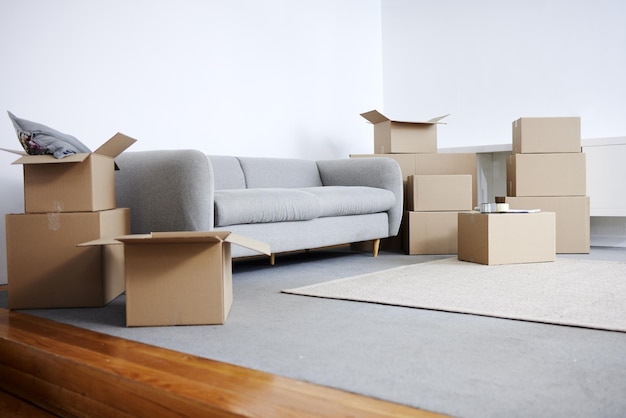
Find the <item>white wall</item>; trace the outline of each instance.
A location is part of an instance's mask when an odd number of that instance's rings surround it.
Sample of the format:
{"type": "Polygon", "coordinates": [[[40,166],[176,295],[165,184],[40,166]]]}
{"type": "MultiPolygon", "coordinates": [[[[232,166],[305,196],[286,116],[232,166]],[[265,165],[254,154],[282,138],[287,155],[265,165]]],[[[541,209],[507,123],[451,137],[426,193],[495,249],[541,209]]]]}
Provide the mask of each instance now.
{"type": "Polygon", "coordinates": [[[382,11],[384,94],[385,113],[390,117],[401,120],[422,120],[448,113],[447,124],[438,128],[438,146],[442,147],[511,143],[511,122],[522,116],[581,116],[583,138],[615,137],[626,134],[626,37],[626,1],[612,0],[383,0],[382,11]]]}
{"type": "MultiPolygon", "coordinates": [[[[382,85],[380,0],[219,0],[93,0],[1,0],[0,7],[0,57],[0,112],[10,111],[19,117],[40,122],[75,136],[94,149],[118,130],[139,140],[130,150],[195,148],[214,154],[290,157],[304,157],[314,159],[347,157],[351,153],[371,152],[372,130],[358,114],[382,106],[382,85]]],[[[0,213],[23,213],[21,166],[11,166],[14,156],[0,151],[0,213]]],[[[0,148],[20,147],[8,117],[0,115],[0,148]]],[[[6,282],[5,216],[0,221],[0,283],[6,282]]]]}

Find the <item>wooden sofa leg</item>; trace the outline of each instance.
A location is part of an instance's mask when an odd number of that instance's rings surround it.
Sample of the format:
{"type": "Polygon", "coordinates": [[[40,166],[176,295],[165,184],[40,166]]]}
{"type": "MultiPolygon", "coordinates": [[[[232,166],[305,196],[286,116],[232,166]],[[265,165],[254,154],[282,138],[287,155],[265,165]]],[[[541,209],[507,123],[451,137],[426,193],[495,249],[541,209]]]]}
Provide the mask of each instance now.
{"type": "Polygon", "coordinates": [[[275,255],[273,252],[270,256],[270,264],[272,267],[275,263],[275,255]]]}
{"type": "Polygon", "coordinates": [[[374,240],[373,241],[373,257],[377,257],[379,251],[380,243],[380,239],[376,239],[374,240]]]}

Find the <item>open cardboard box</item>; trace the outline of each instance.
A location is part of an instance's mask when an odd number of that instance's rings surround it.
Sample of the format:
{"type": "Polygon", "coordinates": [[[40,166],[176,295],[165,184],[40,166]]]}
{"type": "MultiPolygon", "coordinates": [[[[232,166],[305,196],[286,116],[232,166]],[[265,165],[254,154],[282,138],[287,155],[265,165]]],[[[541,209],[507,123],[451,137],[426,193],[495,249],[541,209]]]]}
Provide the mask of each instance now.
{"type": "Polygon", "coordinates": [[[26,213],[79,212],[89,212],[112,209],[116,207],[115,194],[115,183],[114,172],[116,168],[114,159],[135,142],[136,140],[121,133],[117,133],[92,153],[78,153],[58,159],[51,155],[30,155],[22,151],[1,149],[22,156],[12,163],[23,165],[24,177],[24,204],[26,213]]]}
{"type": "Polygon", "coordinates": [[[440,120],[449,115],[440,116],[424,121],[395,121],[383,115],[376,110],[373,110],[360,115],[374,125],[374,152],[382,154],[393,153],[437,153],[437,124],[441,124],[440,120]]]}
{"type": "Polygon", "coordinates": [[[126,289],[126,326],[210,325],[225,323],[233,302],[231,244],[240,245],[271,256],[271,250],[268,244],[240,235],[224,231],[192,231],[190,232],[154,232],[150,234],[140,234],[120,236],[113,239],[96,240],[79,244],[81,246],[108,245],[124,245],[124,266],[126,289]]]}

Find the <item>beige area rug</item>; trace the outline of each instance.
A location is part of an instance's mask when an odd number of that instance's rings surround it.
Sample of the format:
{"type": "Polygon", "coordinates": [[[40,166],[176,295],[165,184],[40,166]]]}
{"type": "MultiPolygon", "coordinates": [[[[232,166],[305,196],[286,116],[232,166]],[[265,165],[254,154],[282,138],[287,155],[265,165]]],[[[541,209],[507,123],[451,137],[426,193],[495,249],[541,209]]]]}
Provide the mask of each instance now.
{"type": "Polygon", "coordinates": [[[490,266],[460,261],[456,257],[394,268],[388,270],[282,291],[291,294],[357,301],[496,317],[502,318],[626,332],[626,262],[588,260],[557,257],[556,262],[501,265],[490,266]]]}

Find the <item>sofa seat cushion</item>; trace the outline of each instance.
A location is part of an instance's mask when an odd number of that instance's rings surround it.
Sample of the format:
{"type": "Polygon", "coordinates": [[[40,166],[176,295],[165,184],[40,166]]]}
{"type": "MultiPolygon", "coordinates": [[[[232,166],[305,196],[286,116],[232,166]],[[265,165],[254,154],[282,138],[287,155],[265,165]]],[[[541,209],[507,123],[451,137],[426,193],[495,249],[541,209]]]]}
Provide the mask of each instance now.
{"type": "Polygon", "coordinates": [[[356,186],[324,186],[322,187],[313,187],[301,189],[318,197],[321,211],[320,217],[327,217],[369,214],[387,211],[394,207],[396,200],[394,193],[389,190],[374,187],[356,186]]]}
{"type": "Polygon", "coordinates": [[[215,226],[224,226],[240,224],[312,220],[321,215],[320,201],[316,195],[300,189],[278,188],[259,188],[257,189],[231,190],[216,190],[214,199],[215,205],[215,226]]]}

